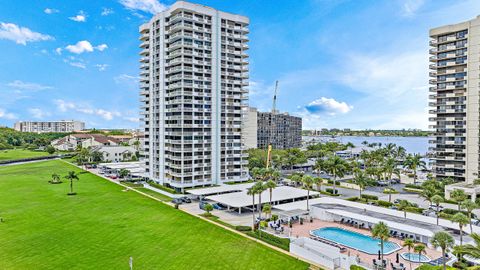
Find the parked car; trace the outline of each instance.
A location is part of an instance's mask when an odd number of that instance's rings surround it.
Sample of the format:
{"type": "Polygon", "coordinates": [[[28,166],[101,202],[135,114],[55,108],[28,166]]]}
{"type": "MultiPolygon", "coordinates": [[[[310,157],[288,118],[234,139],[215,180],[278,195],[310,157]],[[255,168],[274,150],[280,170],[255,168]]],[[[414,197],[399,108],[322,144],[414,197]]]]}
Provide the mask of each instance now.
{"type": "Polygon", "coordinates": [[[479,226],[480,224],[480,220],[475,219],[471,219],[471,223],[472,225],[479,226]]]}
{"type": "Polygon", "coordinates": [[[391,179],[391,183],[394,184],[399,184],[400,183],[400,179],[396,178],[392,178],[394,179],[391,179]]]}
{"type": "Polygon", "coordinates": [[[185,196],[183,197],[178,198],[183,202],[186,203],[191,203],[191,199],[185,196]]]}
{"type": "Polygon", "coordinates": [[[438,211],[438,212],[443,210],[443,206],[439,205],[437,208],[437,205],[433,205],[433,204],[429,206],[429,209],[434,211],[438,211]]]}
{"type": "Polygon", "coordinates": [[[179,198],[174,198],[171,202],[174,204],[183,204],[183,200],[182,200],[179,198]]]}
{"type": "Polygon", "coordinates": [[[386,181],[379,181],[377,182],[378,186],[387,186],[390,184],[386,181]]]}
{"type": "Polygon", "coordinates": [[[399,204],[401,200],[402,199],[395,199],[394,202],[394,204],[399,204]]]}
{"type": "Polygon", "coordinates": [[[227,207],[224,205],[220,203],[216,203],[212,205],[214,209],[221,210],[225,210],[227,207]]]}
{"type": "Polygon", "coordinates": [[[118,178],[117,175],[109,175],[111,176],[107,176],[112,179],[117,179],[118,178]]]}
{"type": "Polygon", "coordinates": [[[426,216],[435,217],[436,217],[436,212],[430,209],[428,210],[423,210],[422,215],[426,216]]]}

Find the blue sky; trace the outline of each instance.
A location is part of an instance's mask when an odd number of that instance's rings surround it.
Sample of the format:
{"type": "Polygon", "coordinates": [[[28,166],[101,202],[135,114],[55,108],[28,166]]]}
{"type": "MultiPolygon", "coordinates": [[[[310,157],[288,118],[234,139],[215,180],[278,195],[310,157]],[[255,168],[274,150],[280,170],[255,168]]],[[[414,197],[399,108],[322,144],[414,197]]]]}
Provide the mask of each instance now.
{"type": "MultiPolygon", "coordinates": [[[[432,0],[390,0],[386,1],[358,0],[267,1],[199,0],[194,2],[250,17],[250,105],[263,110],[270,110],[275,79],[279,81],[278,109],[303,117],[305,128],[419,128],[426,129],[428,125],[428,30],[434,27],[474,18],[480,9],[480,1],[432,0]]],[[[174,1],[141,0],[79,1],[68,0],[19,1],[0,0],[0,125],[11,126],[16,120],[34,120],[76,119],[85,121],[88,128],[138,128],[139,95],[138,91],[139,55],[138,26],[149,19],[152,14],[171,5],[174,1]]]]}

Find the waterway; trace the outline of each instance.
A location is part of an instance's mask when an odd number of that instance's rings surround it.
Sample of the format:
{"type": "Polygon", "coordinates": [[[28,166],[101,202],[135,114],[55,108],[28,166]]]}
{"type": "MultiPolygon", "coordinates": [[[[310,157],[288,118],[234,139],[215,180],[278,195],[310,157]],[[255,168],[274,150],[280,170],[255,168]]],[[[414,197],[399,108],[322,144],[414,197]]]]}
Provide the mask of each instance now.
{"type": "Polygon", "coordinates": [[[418,153],[424,155],[428,152],[429,144],[428,142],[429,138],[427,137],[405,137],[383,136],[338,136],[334,137],[328,136],[303,136],[303,141],[310,141],[312,140],[325,142],[328,141],[336,141],[345,144],[349,142],[353,143],[356,146],[362,146],[362,142],[366,141],[369,143],[381,143],[383,146],[389,143],[393,143],[406,149],[407,153],[418,153]]]}

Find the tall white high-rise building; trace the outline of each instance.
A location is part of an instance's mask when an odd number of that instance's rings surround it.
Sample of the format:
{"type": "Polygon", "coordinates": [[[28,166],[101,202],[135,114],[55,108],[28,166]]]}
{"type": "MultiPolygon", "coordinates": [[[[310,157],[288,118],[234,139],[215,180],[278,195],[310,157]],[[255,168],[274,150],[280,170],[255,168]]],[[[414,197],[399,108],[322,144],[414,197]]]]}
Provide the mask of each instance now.
{"type": "Polygon", "coordinates": [[[430,30],[430,62],[430,85],[431,112],[433,116],[429,119],[434,123],[432,127],[435,131],[432,142],[434,155],[433,160],[433,173],[438,178],[450,177],[458,181],[464,181],[469,184],[479,177],[479,108],[480,40],[480,16],[472,20],[456,24],[439,27],[430,30]]]}
{"type": "Polygon", "coordinates": [[[141,67],[140,91],[141,97],[141,119],[145,132],[144,154],[146,158],[146,169],[153,180],[180,189],[187,187],[208,185],[232,181],[243,181],[248,179],[247,162],[242,145],[242,108],[246,107],[248,79],[248,18],[224,12],[205,6],[179,1],[166,10],[156,15],[147,23],[140,27],[141,67]]]}

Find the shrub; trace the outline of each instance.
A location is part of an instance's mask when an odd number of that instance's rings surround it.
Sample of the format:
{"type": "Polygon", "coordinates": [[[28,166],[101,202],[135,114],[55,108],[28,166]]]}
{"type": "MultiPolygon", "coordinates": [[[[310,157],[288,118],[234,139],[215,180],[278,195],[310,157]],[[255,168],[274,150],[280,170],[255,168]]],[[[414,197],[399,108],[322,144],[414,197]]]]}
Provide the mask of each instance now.
{"type": "Polygon", "coordinates": [[[355,202],[360,201],[360,198],[358,197],[351,197],[347,199],[346,200],[355,202]]]}
{"type": "Polygon", "coordinates": [[[377,200],[376,202],[378,206],[386,207],[390,207],[394,204],[393,203],[386,201],[381,200],[377,200]]]}
{"type": "Polygon", "coordinates": [[[333,188],[326,188],[326,192],[331,193],[329,194],[334,194],[334,195],[338,194],[338,190],[334,190],[333,188]]]}
{"type": "Polygon", "coordinates": [[[148,184],[154,187],[159,189],[173,194],[177,194],[178,192],[174,189],[164,186],[165,185],[158,184],[155,182],[150,180],[149,182],[148,180],[148,184]]]}
{"type": "Polygon", "coordinates": [[[422,189],[422,186],[421,186],[414,184],[405,184],[406,189],[407,188],[422,189]]]}
{"type": "Polygon", "coordinates": [[[407,207],[406,206],[405,211],[415,213],[421,214],[423,211],[423,209],[422,208],[414,207],[410,206],[412,207],[407,207]]]}
{"type": "Polygon", "coordinates": [[[251,230],[250,232],[246,232],[246,234],[250,236],[264,241],[265,242],[283,249],[287,251],[289,251],[289,247],[290,241],[288,238],[280,238],[275,236],[268,233],[262,232],[260,238],[258,231],[252,232],[251,230]]]}
{"type": "MultiPolygon", "coordinates": [[[[460,211],[453,209],[448,208],[444,208],[441,212],[449,215],[453,215],[452,216],[460,212],[461,213],[462,213],[467,216],[468,216],[468,212],[464,211],[460,211]]],[[[476,219],[476,216],[473,212],[472,214],[472,218],[476,219]]]]}
{"type": "Polygon", "coordinates": [[[366,201],[371,200],[378,200],[378,196],[365,194],[362,194],[361,198],[368,200],[366,201]]]}
{"type": "Polygon", "coordinates": [[[386,194],[398,194],[398,191],[394,190],[396,189],[391,189],[387,188],[385,189],[384,189],[383,193],[386,194]]]}
{"type": "MultiPolygon", "coordinates": [[[[332,184],[333,186],[334,182],[333,180],[332,180],[328,180],[328,184],[332,184]]],[[[336,186],[337,185],[340,185],[340,181],[336,180],[338,181],[335,181],[336,186]]]]}
{"type": "Polygon", "coordinates": [[[355,265],[351,265],[350,268],[350,270],[364,270],[367,269],[360,266],[355,265]]]}
{"type": "Polygon", "coordinates": [[[245,226],[237,225],[239,226],[235,226],[235,230],[243,232],[251,231],[253,229],[249,226],[245,226]]]}

